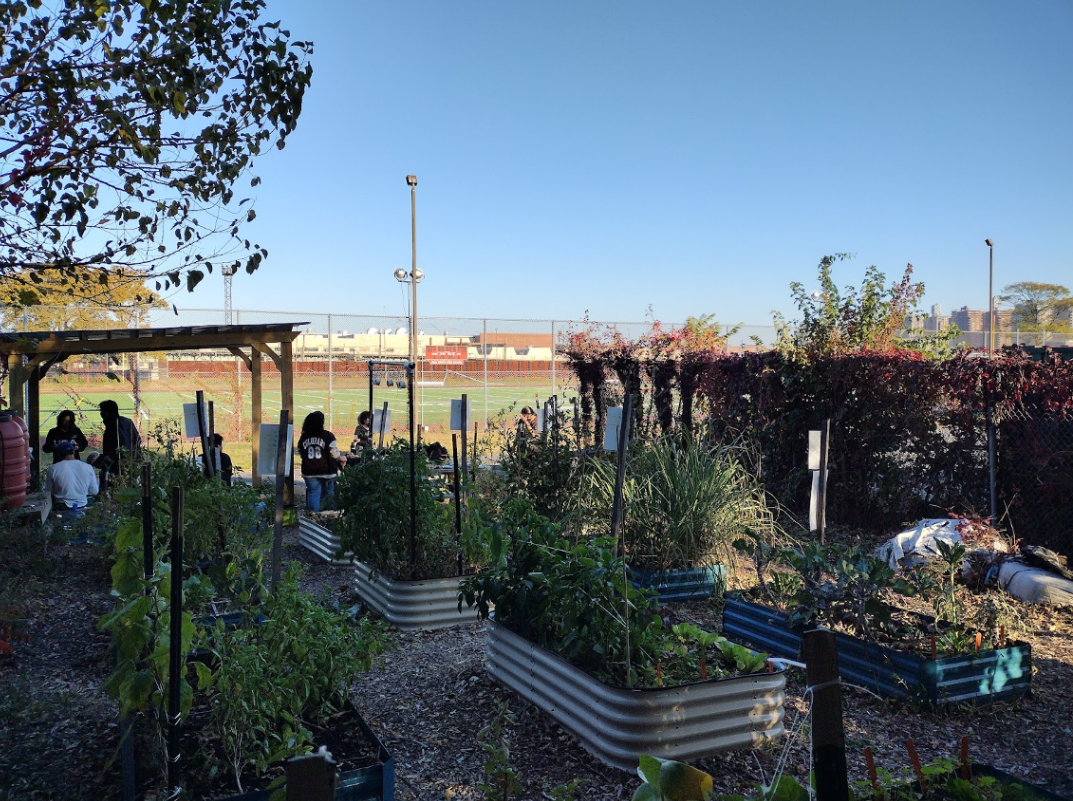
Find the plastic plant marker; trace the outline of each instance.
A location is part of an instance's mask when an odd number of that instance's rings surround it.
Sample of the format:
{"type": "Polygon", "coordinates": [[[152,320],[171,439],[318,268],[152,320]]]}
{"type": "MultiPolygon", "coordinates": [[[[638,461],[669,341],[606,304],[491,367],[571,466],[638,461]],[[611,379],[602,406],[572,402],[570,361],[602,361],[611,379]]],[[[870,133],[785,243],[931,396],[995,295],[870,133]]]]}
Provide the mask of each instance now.
{"type": "Polygon", "coordinates": [[[907,749],[913,769],[922,790],[926,795],[927,792],[927,783],[921,767],[921,763],[913,740],[910,738],[905,741],[907,749]]]}
{"type": "Polygon", "coordinates": [[[982,634],[978,631],[975,636],[975,642],[974,640],[975,649],[975,653],[979,654],[982,642],[982,634]]]}
{"type": "Polygon", "coordinates": [[[865,747],[864,751],[867,767],[869,779],[873,789],[873,796],[877,801],[882,797],[879,789],[878,780],[873,753],[870,747],[865,747]]]}

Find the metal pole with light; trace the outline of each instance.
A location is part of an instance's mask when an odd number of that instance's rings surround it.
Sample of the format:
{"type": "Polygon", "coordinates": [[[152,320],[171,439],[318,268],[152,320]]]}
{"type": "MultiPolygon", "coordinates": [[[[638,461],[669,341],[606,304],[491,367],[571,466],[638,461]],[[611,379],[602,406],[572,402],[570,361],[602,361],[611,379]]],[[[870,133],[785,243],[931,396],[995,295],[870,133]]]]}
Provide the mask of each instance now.
{"type": "MultiPolygon", "coordinates": [[[[996,435],[994,423],[992,401],[989,394],[987,399],[986,416],[987,440],[988,440],[990,520],[992,526],[997,524],[996,469],[996,435]]],[[[993,281],[993,241],[989,238],[984,241],[989,248],[989,325],[990,331],[989,356],[994,357],[994,304],[993,281]]]]}

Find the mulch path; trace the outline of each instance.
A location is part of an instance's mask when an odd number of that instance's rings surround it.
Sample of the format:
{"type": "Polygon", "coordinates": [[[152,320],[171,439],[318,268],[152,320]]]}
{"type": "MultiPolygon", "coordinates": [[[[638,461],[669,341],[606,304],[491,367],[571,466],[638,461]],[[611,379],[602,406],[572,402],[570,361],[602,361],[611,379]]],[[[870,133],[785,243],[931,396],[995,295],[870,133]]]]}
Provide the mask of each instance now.
{"type": "MultiPolygon", "coordinates": [[[[375,668],[354,681],[354,702],[396,758],[398,799],[483,799],[479,789],[485,756],[478,744],[478,732],[491,721],[500,702],[508,703],[514,717],[505,730],[511,765],[521,774],[524,799],[551,799],[554,788],[578,779],[577,799],[629,799],[638,782],[633,774],[604,766],[584,751],[573,737],[538,710],[487,678],[483,664],[485,632],[479,623],[436,632],[395,634],[395,646],[380,658],[375,668]]],[[[119,799],[117,771],[106,768],[118,744],[116,704],[100,690],[110,666],[109,637],[94,630],[97,618],[111,607],[109,580],[103,561],[91,546],[52,547],[47,558],[52,567],[35,588],[37,607],[28,631],[31,641],[16,646],[16,656],[0,661],[0,799],[119,799]]],[[[1031,643],[1036,671],[1031,694],[1020,701],[934,712],[876,698],[852,688],[844,693],[845,723],[851,778],[864,778],[863,747],[870,745],[880,765],[895,769],[907,764],[904,740],[911,736],[924,760],[956,756],[961,735],[969,735],[972,759],[991,764],[1073,800],[1073,611],[1029,608],[1027,641],[1031,643]]],[[[713,774],[719,791],[743,790],[771,772],[783,742],[752,751],[733,751],[696,763],[713,774]]],[[[320,564],[296,543],[296,530],[288,530],[284,556],[307,565],[304,581],[309,590],[351,603],[350,570],[320,564]]],[[[789,672],[787,723],[804,711],[801,675],[789,672]]],[[[718,615],[704,603],[683,607],[680,616],[714,628],[718,615]]],[[[803,779],[807,772],[808,740],[794,743],[788,770],[803,779]]]]}

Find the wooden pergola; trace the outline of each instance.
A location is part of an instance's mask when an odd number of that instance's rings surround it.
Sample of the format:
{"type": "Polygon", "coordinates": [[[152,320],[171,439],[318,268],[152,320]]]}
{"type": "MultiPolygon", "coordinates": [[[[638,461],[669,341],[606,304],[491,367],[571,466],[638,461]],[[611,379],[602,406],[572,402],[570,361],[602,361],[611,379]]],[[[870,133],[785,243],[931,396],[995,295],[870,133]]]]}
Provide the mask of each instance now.
{"type": "MultiPolygon", "coordinates": [[[[179,327],[0,333],[0,354],[5,360],[8,372],[10,409],[27,421],[32,449],[31,469],[33,477],[38,475],[40,462],[40,382],[50,368],[72,356],[210,349],[225,349],[240,359],[251,375],[253,445],[251,470],[254,484],[258,483],[259,440],[262,412],[262,357],[268,357],[276,366],[280,376],[282,408],[290,410],[290,424],[294,424],[294,396],[292,342],[300,334],[295,328],[308,323],[281,323],[256,325],[186,326],[179,327]],[[270,345],[279,345],[278,354],[270,345]]],[[[293,459],[291,470],[286,480],[284,501],[289,504],[294,500],[293,459]]]]}

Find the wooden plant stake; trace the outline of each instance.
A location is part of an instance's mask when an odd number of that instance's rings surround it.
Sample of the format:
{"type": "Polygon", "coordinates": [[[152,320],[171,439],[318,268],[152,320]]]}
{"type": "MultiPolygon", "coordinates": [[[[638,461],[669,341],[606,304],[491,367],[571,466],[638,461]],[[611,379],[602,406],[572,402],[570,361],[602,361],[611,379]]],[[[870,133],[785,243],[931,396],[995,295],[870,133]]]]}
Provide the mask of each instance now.
{"type": "Polygon", "coordinates": [[[834,632],[824,629],[806,631],[801,645],[806,667],[807,686],[813,688],[811,708],[813,727],[813,746],[817,801],[848,801],[849,793],[836,642],[834,632]]]}
{"type": "Polygon", "coordinates": [[[699,659],[699,663],[700,675],[702,680],[707,680],[708,677],[705,658],[702,654],[699,659]]]}
{"type": "Polygon", "coordinates": [[[921,767],[921,763],[913,741],[910,737],[906,742],[906,746],[914,772],[921,787],[923,793],[927,794],[927,783],[921,767]]]}
{"type": "Polygon", "coordinates": [[[1000,625],[999,634],[999,648],[1005,648],[1006,646],[1005,628],[1004,625],[1000,625]]]}
{"type": "Polygon", "coordinates": [[[664,682],[662,668],[661,663],[657,662],[656,666],[657,676],[657,686],[663,686],[664,682]]]}
{"type": "Polygon", "coordinates": [[[975,653],[979,654],[982,642],[982,633],[978,631],[975,635],[974,646],[975,644],[975,653]]]}
{"type": "Polygon", "coordinates": [[[385,401],[383,405],[379,429],[378,449],[383,449],[384,445],[384,439],[389,402],[385,401]]]}
{"type": "Polygon", "coordinates": [[[209,445],[207,419],[207,414],[205,404],[204,390],[196,390],[196,409],[202,454],[202,468],[205,475],[210,477],[213,475],[212,462],[209,456],[209,445]]]}
{"type": "Polygon", "coordinates": [[[866,746],[864,750],[869,780],[873,790],[873,798],[877,801],[881,798],[878,782],[878,778],[873,753],[871,748],[866,746]]]}
{"type": "Polygon", "coordinates": [[[971,779],[968,755],[969,739],[966,735],[961,738],[960,745],[961,778],[967,781],[971,779]]]}
{"type": "Polygon", "coordinates": [[[276,471],[274,528],[272,576],[272,584],[273,590],[281,577],[282,559],[283,522],[284,491],[286,480],[285,476],[288,451],[293,445],[287,432],[290,421],[290,414],[288,409],[282,409],[280,413],[278,435],[276,471]]]}

